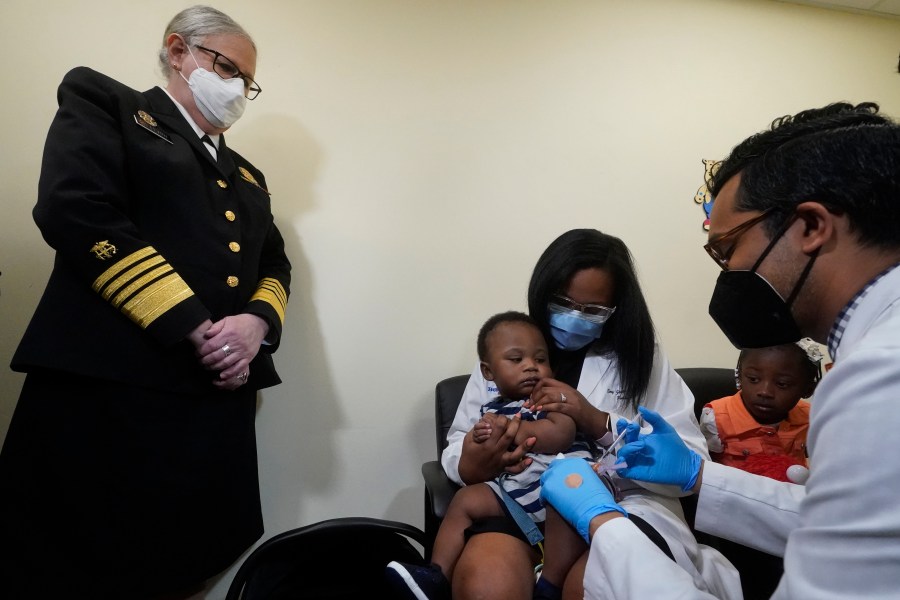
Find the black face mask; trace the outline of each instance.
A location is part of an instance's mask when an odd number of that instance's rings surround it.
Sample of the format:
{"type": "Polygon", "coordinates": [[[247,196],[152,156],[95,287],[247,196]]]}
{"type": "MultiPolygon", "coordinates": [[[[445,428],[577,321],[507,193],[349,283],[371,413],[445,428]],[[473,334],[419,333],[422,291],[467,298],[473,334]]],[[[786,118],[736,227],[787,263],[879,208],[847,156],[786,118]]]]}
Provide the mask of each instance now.
{"type": "Polygon", "coordinates": [[[798,326],[791,313],[790,308],[807,277],[818,254],[818,250],[813,254],[786,301],[778,293],[767,280],[755,271],[787,229],[791,220],[772,240],[757,261],[749,271],[723,271],[719,276],[709,306],[709,314],[736,348],[758,348],[795,342],[802,337],[798,326]]]}
{"type": "Polygon", "coordinates": [[[709,314],[734,346],[739,349],[746,348],[758,348],[795,342],[802,337],[796,323],[791,314],[789,306],[764,278],[754,271],[724,271],[719,276],[709,306],[709,314]]]}

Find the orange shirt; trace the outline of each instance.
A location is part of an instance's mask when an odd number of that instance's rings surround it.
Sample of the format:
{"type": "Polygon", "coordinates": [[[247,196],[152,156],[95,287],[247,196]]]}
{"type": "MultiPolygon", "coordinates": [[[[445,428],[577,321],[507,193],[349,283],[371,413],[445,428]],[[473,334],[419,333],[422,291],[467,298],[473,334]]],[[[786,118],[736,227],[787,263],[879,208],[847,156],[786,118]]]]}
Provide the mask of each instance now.
{"type": "Polygon", "coordinates": [[[762,425],[753,418],[744,406],[740,391],[735,395],[716,400],[706,405],[713,410],[719,437],[724,447],[723,452],[714,456],[716,462],[739,468],[746,457],[755,454],[789,455],[807,466],[806,448],[805,444],[808,430],[810,405],[808,401],[802,400],[789,412],[787,418],[777,425],[762,425]]]}

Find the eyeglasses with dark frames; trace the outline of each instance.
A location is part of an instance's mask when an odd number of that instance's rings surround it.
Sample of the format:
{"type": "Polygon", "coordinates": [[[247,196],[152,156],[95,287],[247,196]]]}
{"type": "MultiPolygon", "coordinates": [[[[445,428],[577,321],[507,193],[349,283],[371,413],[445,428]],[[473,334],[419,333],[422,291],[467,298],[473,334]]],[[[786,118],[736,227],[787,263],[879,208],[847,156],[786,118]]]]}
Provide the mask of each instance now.
{"type": "Polygon", "coordinates": [[[566,296],[559,294],[554,294],[552,302],[566,309],[575,310],[594,317],[599,317],[606,321],[615,311],[616,307],[607,307],[597,304],[584,304],[576,302],[566,296]]]}
{"type": "Polygon", "coordinates": [[[261,89],[255,80],[249,76],[241,72],[231,60],[217,51],[196,44],[195,47],[213,55],[213,69],[215,73],[225,80],[236,78],[241,78],[244,83],[245,96],[249,100],[253,100],[261,93],[261,89]]]}
{"type": "Polygon", "coordinates": [[[722,270],[729,270],[728,262],[735,250],[739,238],[757,224],[763,221],[773,214],[773,209],[769,209],[758,215],[748,220],[729,230],[703,246],[706,251],[710,256],[722,270]],[[725,249],[725,243],[729,245],[725,249]]]}

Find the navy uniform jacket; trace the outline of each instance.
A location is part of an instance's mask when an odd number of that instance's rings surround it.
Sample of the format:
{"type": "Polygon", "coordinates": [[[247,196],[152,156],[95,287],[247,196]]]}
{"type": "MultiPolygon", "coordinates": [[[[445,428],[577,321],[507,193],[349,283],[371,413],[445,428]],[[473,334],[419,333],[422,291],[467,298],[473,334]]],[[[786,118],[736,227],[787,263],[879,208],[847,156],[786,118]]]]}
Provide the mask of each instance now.
{"type": "Polygon", "coordinates": [[[56,250],[55,264],[46,289],[11,363],[14,370],[52,369],[156,389],[183,392],[209,392],[214,374],[202,368],[186,335],[207,318],[213,321],[242,312],[258,315],[270,324],[267,342],[251,364],[248,388],[258,389],[280,383],[270,355],[278,346],[289,291],[290,267],[280,233],[274,223],[264,176],[220,139],[218,164],[165,92],[160,87],[141,93],[87,68],[79,67],[67,73],[58,91],[59,108],[46,140],[34,218],[48,244],[56,250]]]}

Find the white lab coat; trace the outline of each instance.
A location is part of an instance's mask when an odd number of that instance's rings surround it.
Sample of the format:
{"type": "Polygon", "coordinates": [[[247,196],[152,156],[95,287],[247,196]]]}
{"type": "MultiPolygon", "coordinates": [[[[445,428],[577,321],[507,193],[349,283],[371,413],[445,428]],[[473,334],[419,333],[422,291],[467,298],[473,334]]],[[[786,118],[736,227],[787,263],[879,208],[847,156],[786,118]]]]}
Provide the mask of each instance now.
{"type": "MultiPolygon", "coordinates": [[[[620,503],[628,512],[644,519],[664,537],[678,564],[689,576],[695,588],[714,591],[719,597],[741,598],[739,576],[736,570],[717,550],[699,545],[686,524],[678,497],[685,495],[677,487],[646,484],[620,479],[619,484],[625,496],[620,503]]],[[[673,369],[665,355],[657,345],[649,384],[642,405],[661,414],[674,427],[689,446],[705,458],[709,457],[705,441],[694,414],[694,399],[689,389],[673,369]]],[[[462,485],[458,472],[458,465],[464,437],[480,416],[480,406],[498,394],[493,383],[485,380],[476,363],[448,435],[448,447],[444,450],[441,460],[444,469],[450,478],[462,485]]],[[[616,399],[621,389],[614,356],[588,351],[577,388],[593,406],[610,413],[613,425],[620,416],[631,420],[635,415],[629,410],[623,415],[616,399]]]]}
{"type": "MultiPolygon", "coordinates": [[[[706,461],[695,524],[698,529],[784,557],[785,572],[773,599],[899,598],[900,592],[900,461],[895,456],[900,443],[900,268],[896,268],[871,287],[846,326],[833,367],[820,382],[812,402],[809,433],[810,475],[805,487],[758,476],[706,461]]],[[[594,535],[584,582],[587,598],[708,598],[625,519],[614,519],[600,527],[594,535]]]]}

